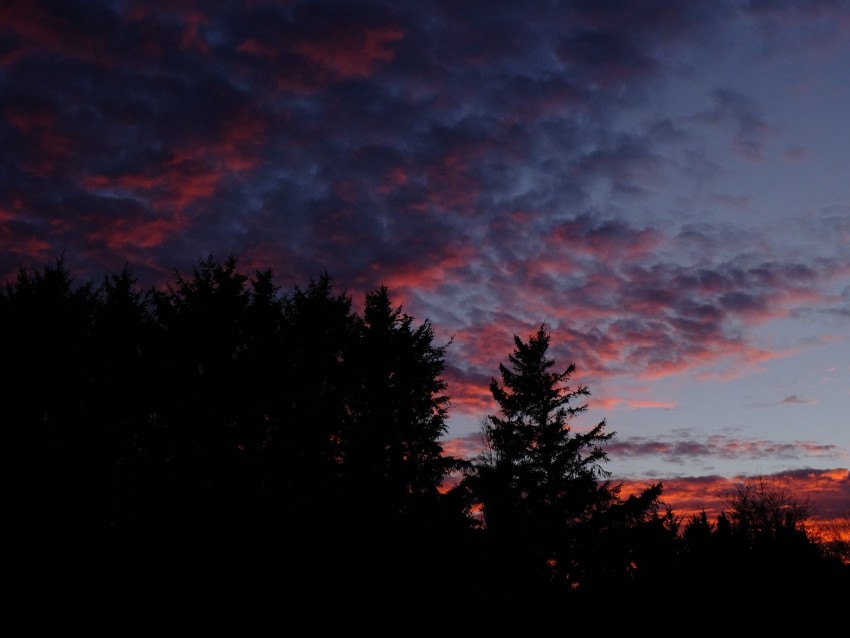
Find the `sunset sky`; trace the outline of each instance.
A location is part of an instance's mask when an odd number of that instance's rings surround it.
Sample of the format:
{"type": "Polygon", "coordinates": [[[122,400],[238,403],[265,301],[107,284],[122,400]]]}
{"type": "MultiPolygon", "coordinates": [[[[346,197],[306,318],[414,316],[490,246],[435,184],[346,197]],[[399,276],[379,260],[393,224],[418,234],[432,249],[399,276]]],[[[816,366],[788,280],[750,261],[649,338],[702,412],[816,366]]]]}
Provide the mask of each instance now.
{"type": "Polygon", "coordinates": [[[161,285],[207,256],[237,255],[243,273],[271,267],[284,292],[326,271],[356,302],[381,283],[416,321],[432,320],[439,345],[448,342],[446,377],[453,400],[445,450],[461,456],[475,453],[481,417],[496,410],[487,386],[513,348],[513,334],[526,338],[543,322],[553,335],[551,353],[561,367],[578,366],[573,382],[590,388],[589,412],[572,425],[578,430],[605,419],[613,438],[606,469],[631,485],[664,481],[664,499],[683,510],[710,505],[717,489],[749,477],[781,475],[800,496],[812,495],[823,514],[850,506],[850,1],[788,0],[599,1],[399,0],[384,1],[8,0],[0,3],[0,278],[12,282],[19,267],[39,269],[63,255],[77,281],[97,280],[130,264],[141,285],[161,285]]]}

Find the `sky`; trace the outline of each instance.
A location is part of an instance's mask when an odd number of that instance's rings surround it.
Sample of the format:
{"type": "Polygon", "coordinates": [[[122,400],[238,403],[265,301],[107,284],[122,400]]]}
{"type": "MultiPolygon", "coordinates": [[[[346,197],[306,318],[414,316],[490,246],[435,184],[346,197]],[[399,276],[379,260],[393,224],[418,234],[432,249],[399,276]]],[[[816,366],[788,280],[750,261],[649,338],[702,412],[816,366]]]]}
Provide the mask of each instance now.
{"type": "Polygon", "coordinates": [[[577,364],[571,383],[589,388],[588,412],[571,425],[578,432],[604,420],[612,438],[605,468],[628,487],[664,483],[663,498],[678,512],[716,508],[718,490],[769,476],[816,503],[821,516],[850,506],[850,2],[818,0],[406,1],[5,0],[0,6],[0,281],[13,281],[20,267],[39,270],[62,256],[77,281],[96,280],[130,266],[142,286],[163,285],[207,256],[236,256],[243,274],[270,268],[283,291],[304,286],[324,272],[356,301],[382,284],[416,322],[432,321],[436,345],[447,344],[445,376],[452,399],[445,450],[461,457],[476,453],[481,419],[497,412],[488,384],[515,345],[545,323],[558,369],[577,364]]]}

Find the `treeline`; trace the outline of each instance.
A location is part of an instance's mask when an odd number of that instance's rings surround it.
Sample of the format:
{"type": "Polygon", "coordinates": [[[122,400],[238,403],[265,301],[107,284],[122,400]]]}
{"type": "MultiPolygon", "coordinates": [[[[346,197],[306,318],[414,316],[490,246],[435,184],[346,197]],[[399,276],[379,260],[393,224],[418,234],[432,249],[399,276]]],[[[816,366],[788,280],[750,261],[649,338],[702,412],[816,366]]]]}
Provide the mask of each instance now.
{"type": "Polygon", "coordinates": [[[13,443],[7,450],[15,529],[73,553],[80,538],[98,538],[119,562],[191,564],[198,573],[226,572],[248,563],[275,566],[280,577],[337,593],[366,586],[434,593],[445,587],[465,595],[507,599],[675,593],[691,587],[743,591],[750,588],[847,587],[850,576],[845,547],[822,544],[807,531],[808,506],[776,487],[754,482],[729,497],[729,509],[713,521],[702,515],[683,520],[662,503],[662,483],[625,498],[605,469],[606,422],[582,434],[571,429],[570,418],[586,409],[587,387],[568,385],[576,366],[558,368],[548,356],[549,334],[544,325],[526,339],[519,337],[489,386],[501,412],[482,418],[483,453],[471,460],[450,457],[441,446],[451,399],[443,374],[449,343],[436,343],[432,323],[411,318],[383,286],[365,294],[361,314],[354,311],[350,295],[335,290],[327,272],[303,287],[281,292],[270,271],[241,274],[234,256],[221,263],[211,255],[161,288],[140,289],[129,267],[98,282],[76,282],[62,258],[38,271],[22,269],[0,294],[0,330],[5,339],[5,422],[13,443]]]}

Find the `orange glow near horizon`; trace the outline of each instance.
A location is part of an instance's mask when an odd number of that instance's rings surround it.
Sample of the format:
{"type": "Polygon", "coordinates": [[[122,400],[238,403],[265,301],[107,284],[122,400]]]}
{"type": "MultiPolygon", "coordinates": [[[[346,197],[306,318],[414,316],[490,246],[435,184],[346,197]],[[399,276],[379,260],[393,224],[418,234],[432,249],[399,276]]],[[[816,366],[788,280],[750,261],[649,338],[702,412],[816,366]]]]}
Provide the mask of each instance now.
{"type": "MultiPolygon", "coordinates": [[[[806,525],[811,533],[821,535],[827,531],[845,541],[850,541],[850,531],[847,527],[847,519],[850,512],[850,469],[844,468],[825,469],[773,474],[762,478],[787,491],[796,504],[809,505],[810,515],[806,525]]],[[[757,481],[758,477],[735,477],[707,476],[648,480],[622,480],[621,498],[639,494],[650,486],[660,482],[663,488],[660,500],[664,506],[669,506],[677,519],[684,524],[692,517],[705,512],[710,522],[714,522],[720,513],[729,509],[726,499],[727,494],[734,493],[736,486],[757,481]]],[[[480,450],[480,440],[472,436],[462,439],[451,439],[443,442],[443,452],[448,456],[470,459],[480,450]]],[[[459,483],[461,476],[453,475],[446,478],[440,491],[444,493],[459,483]]]]}
{"type": "MultiPolygon", "coordinates": [[[[814,529],[837,522],[848,509],[848,486],[850,482],[850,470],[842,468],[827,470],[815,470],[772,475],[765,478],[774,479],[789,491],[798,503],[811,505],[812,515],[809,521],[814,529]]],[[[716,476],[710,477],[661,479],[663,486],[661,500],[672,508],[674,514],[684,520],[705,511],[710,521],[727,508],[723,495],[742,483],[752,482],[754,477],[734,477],[730,478],[716,476]]],[[[625,481],[623,485],[623,496],[636,493],[647,487],[647,481],[625,481]]]]}

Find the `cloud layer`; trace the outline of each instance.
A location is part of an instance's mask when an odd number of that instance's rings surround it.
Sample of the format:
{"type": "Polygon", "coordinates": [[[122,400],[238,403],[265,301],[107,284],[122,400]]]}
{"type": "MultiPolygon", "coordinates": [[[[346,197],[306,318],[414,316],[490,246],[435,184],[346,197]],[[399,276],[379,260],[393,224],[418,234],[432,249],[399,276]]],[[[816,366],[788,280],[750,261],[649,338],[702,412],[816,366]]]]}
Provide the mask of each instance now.
{"type": "MultiPolygon", "coordinates": [[[[846,2],[761,3],[575,2],[328,2],[68,0],[62,3],[20,0],[0,6],[0,140],[4,157],[0,180],[0,274],[11,280],[20,266],[39,267],[64,253],[75,275],[94,279],[130,264],[144,285],[163,283],[210,252],[237,255],[244,269],[273,267],[279,285],[301,284],[326,268],[338,286],[357,295],[385,283],[414,316],[431,318],[445,339],[453,338],[447,374],[456,412],[472,417],[492,409],[486,386],[517,333],[524,337],[543,321],[550,327],[559,358],[576,362],[590,381],[626,377],[640,383],[683,375],[727,378],[798,350],[799,340],[756,340],[754,331],[778,321],[807,319],[821,321],[818,340],[847,338],[836,327],[850,315],[850,204],[846,184],[824,189],[821,200],[775,211],[767,196],[738,188],[733,167],[794,173],[814,161],[839,162],[788,129],[785,112],[774,111],[764,92],[705,70],[746,63],[766,72],[784,68],[786,51],[804,49],[804,58],[787,62],[827,69],[849,59],[850,7],[846,2]]],[[[820,88],[846,105],[846,84],[811,87],[803,76],[779,98],[806,105],[820,88]]],[[[657,397],[611,393],[601,395],[598,406],[676,406],[657,397]]],[[[663,458],[690,453],[685,444],[633,440],[617,450],[626,456],[646,444],[663,458]]],[[[723,455],[736,443],[709,439],[698,443],[705,454],[723,455]]],[[[771,400],[799,406],[814,400],[789,392],[771,400]]],[[[757,442],[753,446],[781,459],[783,445],[757,442]]]]}

